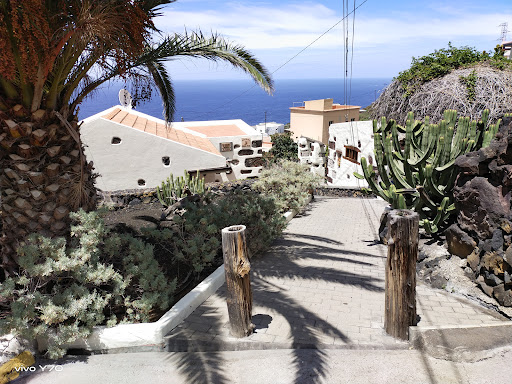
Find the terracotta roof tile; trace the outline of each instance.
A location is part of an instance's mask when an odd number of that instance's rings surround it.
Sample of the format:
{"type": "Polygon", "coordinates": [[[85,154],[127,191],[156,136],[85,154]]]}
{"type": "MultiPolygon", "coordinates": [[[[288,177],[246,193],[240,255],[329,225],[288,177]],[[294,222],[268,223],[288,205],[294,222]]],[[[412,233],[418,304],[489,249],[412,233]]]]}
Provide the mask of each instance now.
{"type": "Polygon", "coordinates": [[[179,143],[197,148],[219,155],[221,154],[208,139],[184,132],[170,127],[166,127],[165,125],[134,114],[130,114],[128,111],[124,111],[117,107],[116,109],[101,117],[136,129],[141,131],[174,141],[179,143]]]}
{"type": "Polygon", "coordinates": [[[118,123],[122,123],[123,119],[129,114],[125,111],[121,111],[121,109],[115,116],[110,119],[111,120],[118,123]]]}

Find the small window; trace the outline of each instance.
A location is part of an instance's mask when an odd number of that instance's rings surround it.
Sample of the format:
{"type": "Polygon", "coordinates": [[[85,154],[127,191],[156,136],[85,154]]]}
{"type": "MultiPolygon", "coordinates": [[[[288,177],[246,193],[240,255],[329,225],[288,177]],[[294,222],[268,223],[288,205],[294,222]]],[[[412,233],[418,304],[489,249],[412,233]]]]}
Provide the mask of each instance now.
{"type": "Polygon", "coordinates": [[[146,184],[145,180],[143,179],[138,179],[138,181],[137,182],[140,187],[144,187],[146,184]]]}
{"type": "Polygon", "coordinates": [[[358,145],[359,149],[361,146],[361,142],[362,141],[358,140],[358,145]]]}
{"type": "Polygon", "coordinates": [[[111,144],[113,145],[117,145],[121,144],[121,138],[117,137],[112,137],[111,144]]]}
{"type": "Polygon", "coordinates": [[[170,158],[169,156],[163,156],[162,158],[162,162],[165,167],[169,167],[171,163],[170,158]]]}
{"type": "Polygon", "coordinates": [[[343,156],[343,158],[349,161],[354,163],[359,164],[358,159],[358,154],[360,151],[357,147],[349,146],[345,146],[345,156],[343,156]]]}
{"type": "Polygon", "coordinates": [[[329,121],[328,125],[330,126],[331,125],[335,122],[333,121],[329,121]]]}
{"type": "Polygon", "coordinates": [[[335,142],[331,141],[330,140],[328,144],[329,148],[330,149],[334,150],[335,148],[335,142]]]}
{"type": "Polygon", "coordinates": [[[252,146],[253,148],[257,148],[262,146],[262,140],[254,140],[256,141],[252,141],[252,146]]]}

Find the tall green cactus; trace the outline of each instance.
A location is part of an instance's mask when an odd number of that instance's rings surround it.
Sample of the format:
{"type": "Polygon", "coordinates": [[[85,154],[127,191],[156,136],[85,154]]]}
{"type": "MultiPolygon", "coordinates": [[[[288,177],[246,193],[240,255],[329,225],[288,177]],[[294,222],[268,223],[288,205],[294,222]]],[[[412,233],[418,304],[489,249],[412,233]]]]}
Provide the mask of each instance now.
{"type": "Polygon", "coordinates": [[[445,225],[455,210],[452,192],[456,175],[454,164],[457,156],[488,146],[498,130],[501,120],[494,124],[488,125],[489,109],[482,112],[482,120],[472,121],[467,117],[457,118],[457,110],[445,110],[444,119],[437,124],[431,124],[427,116],[424,121],[415,120],[412,111],[408,115],[405,127],[398,126],[395,121],[381,118],[380,123],[373,121],[374,151],[377,164],[378,176],[375,172],[373,165],[367,163],[366,159],[362,157],[361,164],[364,175],[354,173],[355,177],[366,180],[373,192],[391,204],[393,208],[412,209],[419,213],[421,226],[429,233],[435,233],[445,225]],[[405,139],[401,141],[398,134],[405,134],[405,139]]]}
{"type": "Polygon", "coordinates": [[[177,177],[175,180],[172,174],[164,181],[162,181],[161,186],[156,188],[157,196],[163,206],[170,206],[186,195],[187,190],[194,194],[199,194],[201,195],[205,193],[205,186],[204,179],[200,178],[199,171],[197,171],[196,175],[191,178],[188,172],[185,169],[183,177],[177,177]]]}

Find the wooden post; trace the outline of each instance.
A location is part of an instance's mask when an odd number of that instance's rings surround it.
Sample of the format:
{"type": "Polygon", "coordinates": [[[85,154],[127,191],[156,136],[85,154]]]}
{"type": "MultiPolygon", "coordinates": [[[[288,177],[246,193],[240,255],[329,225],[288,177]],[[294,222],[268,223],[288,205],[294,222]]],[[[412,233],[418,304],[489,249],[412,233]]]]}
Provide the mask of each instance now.
{"type": "Polygon", "coordinates": [[[409,339],[409,326],[416,325],[416,266],[418,253],[419,231],[419,214],[410,210],[391,210],[388,215],[388,251],[386,268],[385,295],[385,329],[387,333],[394,337],[405,340],[409,339]]]}
{"type": "Polygon", "coordinates": [[[255,327],[251,322],[252,316],[252,295],[250,283],[250,264],[248,257],[245,234],[246,227],[242,225],[227,227],[222,230],[222,241],[225,272],[225,277],[227,288],[227,304],[232,336],[240,338],[250,335],[255,327]]]}

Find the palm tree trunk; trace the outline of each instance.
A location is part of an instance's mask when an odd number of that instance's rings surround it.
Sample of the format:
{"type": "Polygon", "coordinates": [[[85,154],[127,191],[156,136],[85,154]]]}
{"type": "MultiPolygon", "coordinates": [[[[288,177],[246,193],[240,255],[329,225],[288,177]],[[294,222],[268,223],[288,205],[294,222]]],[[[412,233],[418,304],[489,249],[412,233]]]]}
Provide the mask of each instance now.
{"type": "Polygon", "coordinates": [[[0,273],[0,281],[6,275],[14,274],[18,268],[16,250],[29,234],[37,233],[50,237],[69,235],[70,227],[69,212],[82,208],[87,211],[96,208],[96,192],[92,164],[86,161],[78,132],[78,124],[75,116],[69,121],[56,111],[38,110],[31,114],[20,105],[10,109],[8,114],[0,111],[0,194],[2,231],[0,241],[2,255],[1,264],[4,274],[0,273]]]}

